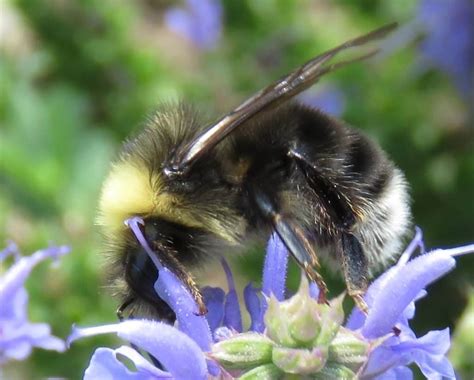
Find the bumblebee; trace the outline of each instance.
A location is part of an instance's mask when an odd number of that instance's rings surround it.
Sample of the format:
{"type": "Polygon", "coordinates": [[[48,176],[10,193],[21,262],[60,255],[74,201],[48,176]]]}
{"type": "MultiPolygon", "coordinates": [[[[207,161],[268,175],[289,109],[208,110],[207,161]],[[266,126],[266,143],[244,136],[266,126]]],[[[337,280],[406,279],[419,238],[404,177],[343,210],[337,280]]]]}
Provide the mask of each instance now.
{"type": "Polygon", "coordinates": [[[187,285],[204,313],[205,309],[199,290],[190,272],[227,251],[241,249],[254,238],[267,239],[274,230],[309,278],[317,283],[320,289],[320,301],[324,303],[327,287],[318,272],[320,257],[324,257],[341,269],[350,295],[361,309],[365,309],[363,298],[371,274],[389,263],[399,251],[411,219],[407,184],[403,174],[377,145],[361,132],[322,112],[294,101],[294,97],[333,70],[374,55],[374,49],[346,60],[333,61],[341,52],[359,47],[384,36],[396,27],[394,23],[347,42],[312,59],[288,75],[265,88],[210,126],[206,126],[192,108],[183,104],[161,106],[150,117],[143,131],[126,141],[103,186],[100,200],[98,221],[104,231],[111,270],[112,285],[123,301],[119,314],[129,307],[131,315],[146,315],[165,321],[174,321],[175,315],[165,302],[158,297],[153,286],[159,274],[146,252],[128,228],[124,226],[124,219],[139,215],[144,221],[142,231],[149,245],[160,261],[171,270],[187,285]]]}

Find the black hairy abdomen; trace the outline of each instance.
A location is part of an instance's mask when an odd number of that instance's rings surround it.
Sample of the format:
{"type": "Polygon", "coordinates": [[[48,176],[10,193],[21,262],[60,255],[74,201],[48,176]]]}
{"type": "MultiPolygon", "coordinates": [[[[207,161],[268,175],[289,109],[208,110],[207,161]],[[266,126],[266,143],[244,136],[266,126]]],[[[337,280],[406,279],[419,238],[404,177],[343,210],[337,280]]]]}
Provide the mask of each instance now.
{"type": "Polygon", "coordinates": [[[294,103],[263,115],[248,123],[235,132],[232,140],[230,157],[236,162],[243,159],[250,163],[247,174],[242,181],[243,197],[241,201],[252,226],[258,228],[266,223],[252,205],[252,195],[255,189],[265,193],[281,213],[297,219],[301,209],[285,209],[285,196],[294,191],[294,198],[302,198],[301,207],[306,207],[309,202],[314,208],[314,212],[319,213],[314,219],[314,224],[322,222],[324,228],[314,225],[314,231],[348,230],[358,221],[354,211],[365,207],[368,202],[375,202],[385,188],[393,170],[391,163],[377,145],[359,131],[352,129],[315,109],[294,103]],[[293,153],[303,158],[298,160],[291,157],[293,153]]]}

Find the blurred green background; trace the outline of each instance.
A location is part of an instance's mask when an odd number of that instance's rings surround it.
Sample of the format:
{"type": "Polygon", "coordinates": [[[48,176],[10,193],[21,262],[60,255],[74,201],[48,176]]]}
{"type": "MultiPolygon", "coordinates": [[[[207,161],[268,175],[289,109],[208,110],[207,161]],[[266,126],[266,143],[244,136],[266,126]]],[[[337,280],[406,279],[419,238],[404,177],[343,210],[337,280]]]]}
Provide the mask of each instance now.
{"type": "MultiPolygon", "coordinates": [[[[43,263],[28,280],[31,320],[50,322],[55,335],[66,338],[73,323],[83,326],[115,321],[116,302],[108,295],[101,270],[100,239],[94,220],[101,183],[124,137],[140,128],[146,116],[161,101],[185,99],[197,105],[210,120],[229,110],[252,93],[311,57],[348,39],[397,19],[403,26],[389,42],[380,58],[344,69],[326,78],[303,98],[307,101],[327,101],[343,119],[376,138],[406,174],[411,186],[415,223],[423,228],[427,247],[446,247],[474,241],[474,187],[474,138],[472,93],[461,92],[450,74],[424,62],[422,44],[429,32],[416,22],[420,16],[420,1],[283,1],[273,0],[222,1],[222,15],[215,18],[223,29],[212,36],[213,21],[195,12],[195,33],[210,33],[208,42],[180,34],[165,20],[169,10],[182,2],[143,0],[133,2],[106,0],[0,0],[0,241],[14,240],[25,254],[54,243],[71,245],[72,253],[63,259],[58,269],[43,263]]],[[[432,328],[456,327],[472,291],[474,272],[473,257],[462,257],[454,272],[431,288],[427,298],[419,302],[415,327],[420,334],[432,328]]],[[[50,376],[80,378],[95,347],[115,344],[112,337],[102,337],[77,342],[65,355],[37,350],[27,362],[9,364],[6,372],[17,378],[32,379],[50,376]]],[[[472,379],[472,341],[461,333],[452,360],[459,372],[472,379]]],[[[234,267],[242,271],[242,281],[258,280],[263,255],[259,253],[242,258],[234,267]]],[[[343,289],[340,280],[328,273],[334,294],[343,289]]],[[[464,323],[466,331],[472,336],[472,324],[464,323]]]]}

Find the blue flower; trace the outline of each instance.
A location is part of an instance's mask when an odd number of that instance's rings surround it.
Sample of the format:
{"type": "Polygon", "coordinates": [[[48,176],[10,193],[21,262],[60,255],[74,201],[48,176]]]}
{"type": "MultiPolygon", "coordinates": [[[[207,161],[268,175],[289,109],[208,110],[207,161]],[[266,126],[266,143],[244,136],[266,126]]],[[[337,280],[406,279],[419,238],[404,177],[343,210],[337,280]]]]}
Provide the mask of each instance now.
{"type": "Polygon", "coordinates": [[[454,268],[455,264],[454,256],[460,254],[474,251],[474,244],[450,250],[436,250],[422,255],[414,259],[408,260],[417,247],[423,247],[421,233],[418,229],[415,238],[401,257],[398,263],[383,274],[370,286],[365,297],[369,310],[367,317],[358,310],[354,310],[347,323],[347,327],[354,330],[359,330],[366,339],[374,340],[386,337],[385,341],[372,352],[364,372],[364,378],[391,379],[405,378],[410,371],[407,366],[412,363],[416,363],[427,378],[455,378],[453,369],[445,355],[450,347],[449,329],[437,331],[432,331],[418,339],[409,326],[409,320],[413,318],[415,313],[415,302],[427,294],[425,288],[454,268]]]}
{"type": "Polygon", "coordinates": [[[66,349],[64,342],[58,338],[51,335],[50,326],[45,323],[29,323],[27,315],[28,296],[24,284],[33,268],[39,263],[49,258],[57,259],[70,251],[67,247],[52,247],[38,251],[27,257],[21,257],[15,245],[11,243],[4,251],[0,252],[0,262],[4,261],[8,256],[14,256],[15,262],[0,278],[0,365],[11,360],[23,360],[27,358],[35,347],[62,352],[66,349]]]}
{"type": "Polygon", "coordinates": [[[424,0],[419,3],[418,18],[426,36],[421,45],[421,52],[428,63],[439,68],[451,76],[455,84],[464,96],[474,96],[474,2],[470,0],[424,0]]]}
{"type": "Polygon", "coordinates": [[[420,231],[397,263],[369,286],[365,299],[370,310],[366,316],[356,308],[344,326],[340,325],[343,320],[342,297],[338,297],[327,305],[317,303],[318,289],[304,279],[298,292],[288,299],[285,285],[288,257],[288,252],[277,235],[273,235],[268,244],[261,290],[250,284],[244,290],[245,304],[251,318],[249,331],[243,331],[241,311],[231,271],[226,262],[222,261],[228,284],[228,291],[218,288],[205,287],[202,291],[208,311],[206,317],[196,315],[197,305],[183,284],[162,265],[150,249],[138,226],[139,219],[133,218],[127,222],[159,269],[160,275],[155,286],[156,292],[172,307],[178,318],[174,327],[163,323],[143,320],[126,321],[118,324],[80,329],[74,329],[69,341],[96,334],[114,332],[131,343],[135,348],[123,346],[117,349],[99,348],[94,354],[85,375],[86,379],[110,377],[122,379],[188,378],[201,379],[217,376],[250,376],[272,378],[288,373],[338,377],[357,376],[362,379],[408,379],[413,377],[408,365],[415,363],[428,378],[454,378],[454,372],[446,356],[450,343],[448,330],[432,331],[418,338],[408,325],[415,313],[415,302],[426,295],[425,287],[451,270],[455,264],[454,256],[474,251],[474,245],[448,250],[436,250],[410,260],[411,255],[419,247],[423,248],[420,231]],[[127,358],[135,365],[133,373],[120,359],[127,358]],[[146,358],[150,355],[161,364],[159,368],[146,358]]]}
{"type": "Polygon", "coordinates": [[[345,97],[343,93],[340,89],[333,85],[326,85],[316,90],[310,90],[306,91],[299,96],[299,99],[304,103],[312,107],[316,107],[329,114],[333,116],[340,116],[344,113],[346,105],[346,101],[345,97]]]}
{"type": "Polygon", "coordinates": [[[84,380],[101,379],[160,379],[164,378],[187,379],[206,379],[208,375],[206,359],[202,350],[194,340],[184,333],[175,328],[164,323],[145,320],[129,320],[120,323],[80,329],[75,327],[68,341],[70,343],[79,338],[107,333],[114,333],[150,354],[162,364],[166,371],[159,369],[136,350],[130,347],[124,346],[114,350],[107,348],[98,348],[93,355],[84,375],[84,380]],[[134,364],[136,371],[129,370],[123,362],[118,359],[117,354],[127,358],[134,364]]]}
{"type": "Polygon", "coordinates": [[[194,43],[199,49],[210,50],[215,48],[220,38],[222,31],[222,6],[219,0],[186,0],[187,5],[185,9],[179,8],[172,8],[165,12],[165,22],[169,28],[194,43]]]}

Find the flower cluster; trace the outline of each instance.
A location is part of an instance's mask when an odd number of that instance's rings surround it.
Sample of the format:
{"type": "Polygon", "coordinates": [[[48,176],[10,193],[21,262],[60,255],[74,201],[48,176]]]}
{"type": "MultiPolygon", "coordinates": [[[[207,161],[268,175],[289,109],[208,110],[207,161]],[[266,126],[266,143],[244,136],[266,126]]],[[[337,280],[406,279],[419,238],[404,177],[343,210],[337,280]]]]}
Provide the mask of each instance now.
{"type": "Polygon", "coordinates": [[[228,290],[206,287],[203,291],[208,312],[206,316],[197,315],[197,305],[185,287],[173,273],[167,270],[152,253],[138,227],[140,220],[135,218],[128,223],[159,268],[160,275],[155,285],[156,292],[173,308],[177,316],[175,326],[148,320],[129,320],[117,324],[86,328],[74,328],[68,342],[91,335],[115,332],[120,337],[130,342],[134,348],[123,346],[117,349],[101,348],[96,350],[85,373],[85,379],[109,378],[132,379],[168,377],[178,379],[237,378],[245,379],[270,378],[274,379],[297,375],[326,379],[350,378],[369,379],[411,379],[412,375],[409,365],[415,363],[428,378],[454,378],[453,368],[445,356],[450,344],[448,329],[430,332],[418,338],[410,328],[409,321],[415,314],[415,302],[426,295],[425,287],[454,268],[456,255],[474,251],[474,245],[445,250],[436,250],[410,259],[417,248],[424,248],[420,231],[396,264],[372,283],[365,297],[369,310],[367,316],[355,307],[345,324],[342,306],[343,295],[333,300],[327,305],[317,303],[318,289],[304,278],[297,293],[287,299],[285,283],[288,254],[283,244],[276,235],[272,236],[268,245],[261,290],[249,284],[244,291],[245,306],[252,320],[248,331],[243,331],[242,316],[232,275],[227,264],[222,261],[228,284],[228,290]],[[123,357],[135,364],[133,371],[123,363],[123,357]]]}
{"type": "Polygon", "coordinates": [[[418,20],[422,29],[426,36],[421,44],[421,53],[429,64],[439,68],[451,76],[455,84],[464,96],[474,96],[474,3],[470,0],[421,0],[418,11],[418,20]]]}
{"type": "Polygon", "coordinates": [[[190,41],[199,48],[205,50],[210,50],[216,47],[222,32],[222,6],[219,0],[186,0],[186,8],[172,8],[168,10],[165,15],[165,23],[169,28],[190,41]]]}
{"type": "Polygon", "coordinates": [[[48,258],[57,259],[70,251],[67,247],[52,247],[38,251],[27,257],[22,257],[17,248],[12,242],[5,250],[0,252],[0,264],[4,263],[8,256],[14,256],[14,263],[0,278],[0,366],[11,360],[23,360],[28,357],[34,347],[63,352],[66,344],[58,338],[51,335],[49,324],[43,323],[30,323],[27,315],[28,295],[24,285],[32,269],[38,264],[48,258]]]}

